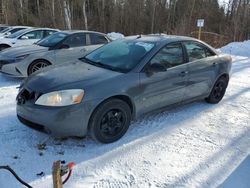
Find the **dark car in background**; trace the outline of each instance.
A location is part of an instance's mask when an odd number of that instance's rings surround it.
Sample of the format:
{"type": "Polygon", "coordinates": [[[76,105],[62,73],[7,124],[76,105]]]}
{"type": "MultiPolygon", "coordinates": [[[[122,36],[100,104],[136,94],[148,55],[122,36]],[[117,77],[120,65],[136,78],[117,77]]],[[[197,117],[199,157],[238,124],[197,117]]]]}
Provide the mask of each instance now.
{"type": "Polygon", "coordinates": [[[20,121],[31,127],[59,137],[74,136],[84,136],[88,133],[96,140],[105,143],[114,142],[123,136],[127,130],[132,119],[135,119],[145,114],[167,107],[194,100],[203,99],[210,103],[218,103],[224,96],[229,80],[231,65],[231,57],[227,55],[220,55],[210,46],[198,40],[189,37],[157,35],[150,35],[146,36],[135,36],[115,41],[101,47],[75,62],[51,69],[45,69],[28,77],[21,85],[17,98],[17,115],[20,121]]]}

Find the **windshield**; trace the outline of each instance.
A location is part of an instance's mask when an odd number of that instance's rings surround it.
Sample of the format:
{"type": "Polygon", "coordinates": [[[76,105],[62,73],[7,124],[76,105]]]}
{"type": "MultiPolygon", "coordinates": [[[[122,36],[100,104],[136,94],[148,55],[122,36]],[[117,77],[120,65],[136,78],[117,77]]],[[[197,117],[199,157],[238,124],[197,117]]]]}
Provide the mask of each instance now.
{"type": "Polygon", "coordinates": [[[29,30],[31,29],[22,29],[22,30],[12,33],[14,34],[9,34],[11,35],[4,37],[7,38],[17,38],[18,37],[29,30]]]}
{"type": "Polygon", "coordinates": [[[124,39],[126,40],[121,40],[115,41],[103,46],[103,47],[99,48],[81,59],[82,60],[88,63],[105,68],[121,72],[127,72],[134,68],[140,61],[155,45],[154,43],[141,41],[132,40],[128,40],[124,39]]]}
{"type": "Polygon", "coordinates": [[[57,32],[57,33],[51,35],[37,42],[36,44],[40,46],[48,47],[52,47],[56,45],[60,42],[65,39],[66,35],[67,36],[69,35],[66,33],[57,32]]]}
{"type": "Polygon", "coordinates": [[[4,33],[11,29],[12,28],[8,27],[7,28],[1,31],[0,32],[0,33],[4,33]]]}

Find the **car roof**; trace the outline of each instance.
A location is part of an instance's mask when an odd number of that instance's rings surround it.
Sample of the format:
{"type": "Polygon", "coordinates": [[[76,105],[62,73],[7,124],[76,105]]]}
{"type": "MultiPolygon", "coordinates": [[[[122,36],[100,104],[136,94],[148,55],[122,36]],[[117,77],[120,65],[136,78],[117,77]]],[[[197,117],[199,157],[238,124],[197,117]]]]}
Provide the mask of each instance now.
{"type": "Polygon", "coordinates": [[[33,27],[29,28],[22,30],[26,32],[27,30],[27,32],[31,31],[40,30],[51,30],[60,31],[58,29],[48,28],[40,28],[33,27]]]}
{"type": "Polygon", "coordinates": [[[138,41],[149,42],[153,42],[158,44],[163,43],[165,44],[173,42],[188,41],[192,41],[201,43],[213,50],[215,53],[215,49],[213,47],[206,43],[202,41],[192,37],[184,36],[173,35],[161,34],[150,34],[146,35],[142,35],[130,36],[124,38],[127,39],[132,39],[130,40],[137,39],[138,41]]]}
{"type": "Polygon", "coordinates": [[[125,38],[130,39],[137,39],[143,41],[154,42],[158,43],[156,42],[170,42],[185,41],[190,40],[195,41],[199,41],[196,39],[191,37],[183,36],[172,35],[160,34],[151,34],[147,35],[143,35],[129,36],[124,38],[127,39],[125,38]]]}
{"type": "Polygon", "coordinates": [[[30,26],[10,26],[9,28],[13,29],[18,28],[33,28],[30,26]]]}
{"type": "Polygon", "coordinates": [[[106,34],[99,32],[94,31],[82,30],[63,30],[62,32],[69,34],[82,33],[93,33],[97,34],[106,35],[106,34]]]}

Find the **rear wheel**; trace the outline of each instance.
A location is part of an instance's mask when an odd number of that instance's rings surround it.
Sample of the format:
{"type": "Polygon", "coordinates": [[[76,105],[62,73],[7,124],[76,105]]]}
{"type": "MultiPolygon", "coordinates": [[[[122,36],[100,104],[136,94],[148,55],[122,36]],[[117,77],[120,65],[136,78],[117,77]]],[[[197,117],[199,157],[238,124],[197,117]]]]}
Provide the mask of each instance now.
{"type": "Polygon", "coordinates": [[[226,90],[228,83],[228,79],[227,79],[224,77],[220,77],[216,82],[214,85],[214,86],[208,98],[205,99],[207,103],[215,104],[219,103],[222,99],[226,91],[226,90]]]}
{"type": "Polygon", "coordinates": [[[91,137],[96,140],[103,143],[111,143],[116,141],[122,137],[126,132],[129,126],[131,119],[131,110],[128,104],[121,100],[117,99],[113,99],[106,102],[105,102],[98,107],[93,114],[90,121],[90,127],[89,125],[91,137]]]}
{"type": "Polygon", "coordinates": [[[32,62],[29,67],[28,70],[28,75],[30,75],[39,70],[50,65],[51,64],[47,61],[43,60],[35,60],[37,61],[32,62]]]}

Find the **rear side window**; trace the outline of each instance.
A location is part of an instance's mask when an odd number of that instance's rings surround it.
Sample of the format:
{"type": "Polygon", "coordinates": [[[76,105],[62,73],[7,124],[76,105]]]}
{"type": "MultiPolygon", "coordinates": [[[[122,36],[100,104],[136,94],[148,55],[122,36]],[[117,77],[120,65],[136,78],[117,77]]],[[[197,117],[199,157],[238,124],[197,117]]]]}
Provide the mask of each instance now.
{"type": "Polygon", "coordinates": [[[68,37],[63,43],[64,44],[69,46],[70,47],[77,47],[86,46],[86,34],[82,33],[78,33],[80,34],[74,34],[68,37]]]}
{"type": "Polygon", "coordinates": [[[42,39],[43,37],[43,30],[34,30],[36,31],[32,31],[25,34],[21,36],[21,38],[26,37],[28,39],[42,39]]]}
{"type": "Polygon", "coordinates": [[[44,30],[44,38],[53,34],[58,31],[50,30],[44,30]]]}
{"type": "Polygon", "coordinates": [[[91,45],[103,44],[108,43],[108,41],[103,35],[90,33],[90,35],[89,33],[91,45]]]}
{"type": "Polygon", "coordinates": [[[184,63],[183,56],[183,49],[181,44],[179,43],[175,43],[177,44],[170,44],[161,49],[152,59],[150,63],[150,64],[159,63],[163,65],[167,68],[175,67],[176,66],[180,65],[184,63]]]}
{"type": "Polygon", "coordinates": [[[215,54],[205,46],[201,44],[194,42],[185,42],[184,44],[187,51],[188,59],[189,57],[189,62],[190,62],[201,59],[212,56],[216,55],[215,54]]]}

